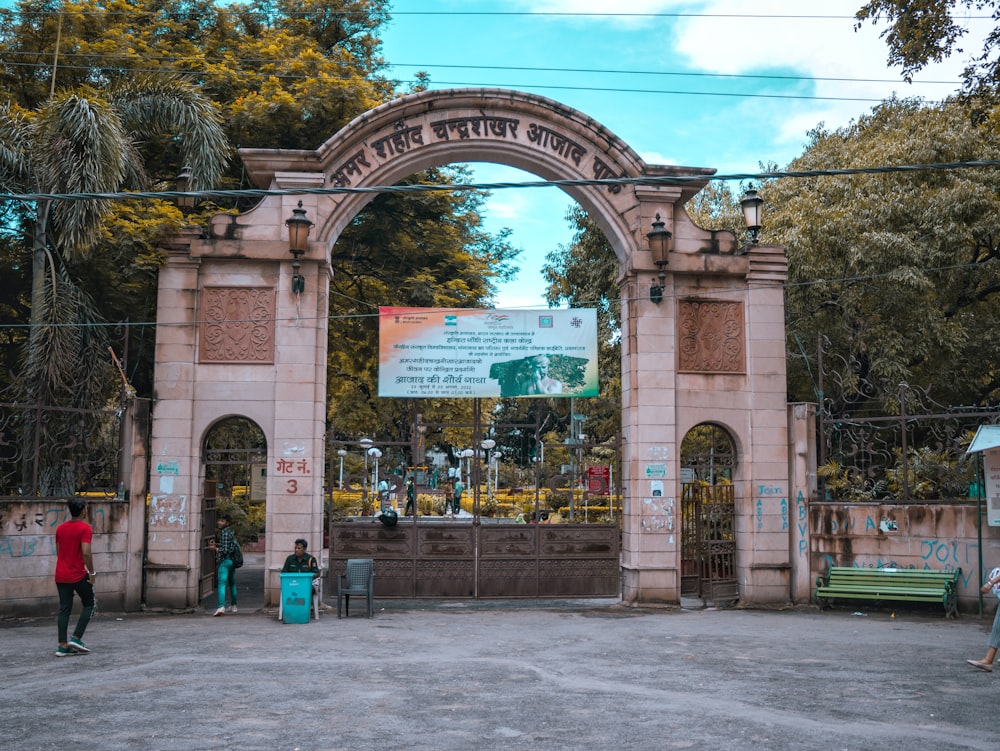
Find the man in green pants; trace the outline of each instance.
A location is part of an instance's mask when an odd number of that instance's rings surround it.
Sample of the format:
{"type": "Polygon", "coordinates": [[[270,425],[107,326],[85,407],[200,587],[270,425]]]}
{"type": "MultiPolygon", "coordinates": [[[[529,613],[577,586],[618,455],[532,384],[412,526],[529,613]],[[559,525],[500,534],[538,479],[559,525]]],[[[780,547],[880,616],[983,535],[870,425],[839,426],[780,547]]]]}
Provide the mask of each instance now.
{"type": "Polygon", "coordinates": [[[235,577],[235,565],[233,558],[238,544],[230,525],[232,517],[228,514],[222,514],[217,521],[218,533],[214,539],[210,541],[209,548],[215,551],[218,577],[218,607],[212,616],[223,616],[226,611],[226,598],[227,590],[231,590],[231,613],[238,613],[237,600],[237,593],[235,577]]]}

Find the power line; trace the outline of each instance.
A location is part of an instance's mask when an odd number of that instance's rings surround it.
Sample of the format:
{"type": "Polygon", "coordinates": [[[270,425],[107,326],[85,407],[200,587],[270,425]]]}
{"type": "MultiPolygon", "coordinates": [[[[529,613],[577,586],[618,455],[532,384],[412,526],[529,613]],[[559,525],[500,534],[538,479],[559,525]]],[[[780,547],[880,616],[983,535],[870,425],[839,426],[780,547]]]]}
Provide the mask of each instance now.
{"type": "MultiPolygon", "coordinates": [[[[448,10],[444,11],[400,10],[393,9],[388,12],[389,19],[408,16],[453,17],[498,17],[595,19],[660,19],[683,18],[766,20],[825,20],[859,22],[856,15],[774,13],[710,13],[688,12],[615,12],[583,11],[497,11],[448,10]]],[[[157,16],[161,13],[154,9],[140,11],[74,10],[70,15],[82,17],[114,17],[157,16]]],[[[12,17],[45,19],[55,14],[51,9],[37,11],[18,9],[2,9],[12,17]]],[[[316,12],[283,10],[280,15],[261,12],[257,16],[271,19],[314,18],[316,12]]],[[[370,12],[324,9],[324,15],[364,20],[371,17],[370,12]]],[[[215,7],[212,12],[218,15],[233,15],[238,16],[243,12],[223,7],[215,7]]],[[[991,15],[962,15],[961,21],[984,20],[993,20],[991,15]]]]}
{"type": "MultiPolygon", "coordinates": [[[[187,328],[220,322],[214,319],[177,322],[145,321],[94,322],[84,323],[45,323],[47,328],[135,328],[148,327],[171,328],[187,328]]],[[[754,288],[769,287],[779,287],[786,290],[806,287],[868,281],[890,278],[899,273],[897,269],[878,273],[794,282],[776,282],[766,281],[757,283],[754,288]]],[[[318,316],[298,316],[267,319],[227,319],[225,323],[274,323],[321,320],[318,316]]],[[[329,314],[322,320],[339,321],[380,318],[383,314],[377,312],[355,312],[340,314],[329,314]]],[[[920,269],[927,274],[981,268],[979,263],[967,263],[920,269]]],[[[722,300],[732,297],[733,290],[721,289],[717,290],[702,290],[698,296],[707,297],[719,296],[722,300]]],[[[30,323],[0,324],[1,330],[28,330],[34,325],[30,323]]],[[[683,299],[690,296],[690,292],[674,292],[664,291],[664,300],[683,299]]],[[[581,300],[576,303],[576,307],[600,306],[605,300],[581,300]]],[[[630,298],[618,298],[609,301],[620,303],[624,301],[635,302],[648,299],[647,295],[641,294],[630,298]]],[[[472,308],[444,306],[434,309],[442,311],[466,311],[472,308]]],[[[503,310],[532,310],[538,307],[533,306],[504,306],[503,310]]],[[[360,303],[371,306],[377,303],[360,303]]],[[[335,290],[331,289],[331,294],[336,294],[335,290]]]]}
{"type": "MultiPolygon", "coordinates": [[[[723,92],[655,89],[641,89],[614,87],[580,86],[532,83],[530,84],[503,84],[501,88],[520,90],[536,90],[579,91],[626,94],[652,94],[674,96],[709,96],[755,99],[805,100],[810,101],[840,101],[874,103],[883,102],[885,98],[837,96],[826,96],[799,94],[786,94],[751,92],[723,92]]],[[[484,84],[472,82],[440,81],[431,81],[431,86],[478,87],[484,84]]]]}
{"type": "MultiPolygon", "coordinates": [[[[447,63],[415,63],[385,62],[385,68],[412,68],[422,72],[430,68],[436,69],[542,73],[558,73],[714,79],[794,81],[800,82],[869,83],[902,84],[906,81],[896,78],[867,78],[790,75],[755,73],[728,73],[623,69],[555,67],[499,65],[478,65],[447,63]]],[[[152,74],[172,74],[214,76],[226,76],[230,74],[179,67],[188,64],[221,64],[247,66],[268,66],[297,63],[299,58],[259,58],[193,57],[156,57],[132,55],[105,55],[65,52],[60,54],[60,69],[83,72],[133,61],[140,61],[176,67],[146,68],[127,68],[129,72],[152,74]],[[64,60],[98,61],[93,64],[67,65],[64,60]]],[[[5,50],[3,64],[9,67],[21,67],[47,71],[51,63],[29,62],[14,62],[10,59],[19,57],[37,59],[38,53],[34,51],[5,50]]],[[[948,80],[920,80],[921,85],[937,85],[956,86],[962,83],[960,79],[948,80]]],[[[269,77],[275,74],[240,68],[238,72],[242,75],[269,77]]],[[[275,76],[299,81],[311,77],[305,74],[275,76]]],[[[323,58],[309,63],[327,63],[339,65],[335,60],[323,58]]],[[[388,79],[369,78],[368,81],[381,82],[388,79]]]]}
{"type": "MultiPolygon", "coordinates": [[[[863,83],[905,83],[900,79],[889,79],[803,76],[793,75],[686,72],[616,69],[567,68],[555,67],[470,65],[442,63],[420,64],[390,62],[386,65],[391,68],[400,67],[423,69],[429,68],[512,71],[523,72],[546,72],[587,74],[686,77],[697,78],[710,78],[820,82],[863,83]]],[[[929,81],[921,80],[921,84],[947,85],[952,86],[961,84],[961,80],[945,81],[929,81]]]]}
{"type": "MultiPolygon", "coordinates": [[[[514,17],[528,18],[611,19],[686,18],[768,20],[809,20],[859,21],[855,15],[775,13],[737,13],[657,12],[550,11],[466,10],[399,10],[393,9],[388,11],[389,19],[407,16],[454,17],[514,17]]],[[[151,9],[125,11],[103,10],[74,10],[66,15],[103,18],[112,17],[160,16],[165,9],[151,9]]],[[[13,18],[47,18],[59,12],[48,9],[38,11],[19,9],[1,9],[13,18]]],[[[270,19],[303,18],[312,18],[316,16],[316,12],[284,10],[279,15],[275,13],[259,12],[256,16],[270,19]]],[[[362,11],[324,9],[324,15],[364,20],[371,17],[371,13],[362,11]]],[[[212,14],[240,16],[244,11],[221,7],[215,7],[212,14]]],[[[990,20],[993,16],[985,15],[963,15],[961,20],[990,20]]],[[[178,20],[186,20],[187,15],[178,20]]]]}
{"type": "MultiPolygon", "coordinates": [[[[440,81],[431,79],[429,88],[468,87],[491,87],[529,91],[534,90],[596,92],[604,93],[678,96],[719,97],[749,99],[773,99],[803,101],[835,101],[869,103],[881,103],[885,98],[852,96],[827,96],[806,94],[663,89],[624,88],[620,86],[606,86],[530,83],[497,83],[485,84],[481,81],[440,81]]],[[[285,81],[300,81],[312,78],[354,85],[358,80],[325,75],[290,74],[271,72],[240,71],[240,76],[285,81]]],[[[846,79],[795,77],[742,76],[724,74],[732,78],[755,79],[755,78],[810,82],[875,83],[896,83],[907,85],[904,81],[869,79],[846,79]]],[[[178,69],[129,68],[129,73],[151,75],[174,74],[205,79],[213,77],[226,78],[230,74],[178,69]]],[[[416,81],[385,77],[362,79],[374,86],[391,85],[395,90],[416,81]]],[[[90,71],[90,67],[75,65],[63,65],[60,70],[81,72],[90,71]]],[[[31,63],[7,63],[12,67],[26,67],[43,69],[48,66],[31,63]]],[[[711,76],[716,74],[652,73],[648,75],[693,76],[711,76]]],[[[959,82],[933,81],[920,83],[954,86],[959,82]]],[[[528,67],[519,70],[533,70],[528,67]]]]}
{"type": "Polygon", "coordinates": [[[835,176],[887,174],[968,169],[991,169],[1000,167],[1000,159],[954,162],[868,167],[820,169],[801,171],[782,170],[751,173],[734,173],[718,175],[681,175],[552,180],[481,183],[383,185],[374,186],[270,189],[246,189],[187,191],[149,191],[0,194],[0,202],[71,201],[100,200],[140,200],[157,199],[172,200],[182,197],[236,199],[250,197],[301,195],[324,195],[485,191],[555,187],[611,187],[627,185],[657,186],[707,181],[764,181],[782,179],[800,179],[835,176]]]}

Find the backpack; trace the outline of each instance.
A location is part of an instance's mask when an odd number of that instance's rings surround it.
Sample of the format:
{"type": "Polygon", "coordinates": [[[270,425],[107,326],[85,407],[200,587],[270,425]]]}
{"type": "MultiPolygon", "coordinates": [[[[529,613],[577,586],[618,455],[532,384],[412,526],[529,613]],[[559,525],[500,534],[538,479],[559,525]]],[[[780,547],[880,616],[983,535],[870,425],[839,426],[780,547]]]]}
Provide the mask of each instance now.
{"type": "Polygon", "coordinates": [[[244,559],[242,550],[238,542],[234,539],[235,549],[230,553],[230,557],[236,569],[241,568],[244,564],[244,559]]]}

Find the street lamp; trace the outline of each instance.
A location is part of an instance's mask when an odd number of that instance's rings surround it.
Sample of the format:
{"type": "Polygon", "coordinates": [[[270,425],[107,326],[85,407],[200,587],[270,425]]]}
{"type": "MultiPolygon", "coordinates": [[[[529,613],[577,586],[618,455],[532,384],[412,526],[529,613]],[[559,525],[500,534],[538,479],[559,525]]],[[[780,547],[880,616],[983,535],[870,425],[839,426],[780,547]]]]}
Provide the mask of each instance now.
{"type": "Polygon", "coordinates": [[[502,456],[502,452],[496,451],[491,454],[491,461],[495,474],[493,480],[493,489],[495,493],[498,488],[499,476],[499,460],[502,456]]]}
{"type": "Polygon", "coordinates": [[[367,454],[372,457],[373,461],[372,478],[372,487],[377,489],[379,472],[378,469],[378,460],[384,454],[377,448],[372,447],[368,449],[367,454]]]}
{"type": "Polygon", "coordinates": [[[362,499],[363,501],[367,501],[369,496],[368,485],[368,450],[373,446],[373,441],[366,437],[359,440],[359,444],[363,450],[364,460],[363,488],[362,499]]]}
{"type": "Polygon", "coordinates": [[[758,237],[762,224],[762,206],[764,201],[753,188],[748,188],[745,192],[740,202],[743,211],[745,223],[750,234],[750,245],[756,245],[758,241],[758,237]]]}
{"type": "MultiPolygon", "coordinates": [[[[471,448],[463,450],[459,455],[460,457],[466,459],[466,481],[465,483],[467,487],[471,487],[471,459],[475,452],[471,448]]],[[[459,472],[460,478],[461,480],[461,463],[460,461],[459,472]]]]}
{"type": "Polygon", "coordinates": [[[344,458],[348,452],[342,448],[337,450],[337,454],[339,458],[339,468],[338,485],[340,490],[343,490],[343,476],[344,458]]]}
{"type": "Polygon", "coordinates": [[[658,277],[659,283],[650,286],[650,300],[657,305],[662,301],[666,275],[664,269],[668,262],[672,233],[665,228],[665,223],[660,219],[660,215],[658,212],[652,225],[653,229],[646,235],[653,260],[659,271],[658,277]]]}
{"type": "MultiPolygon", "coordinates": [[[[175,179],[176,181],[176,190],[178,194],[186,193],[189,189],[193,174],[192,170],[190,166],[185,165],[175,179]]],[[[194,207],[196,202],[196,197],[192,195],[178,195],[176,198],[177,205],[181,210],[186,212],[194,207]]]]}
{"type": "Polygon", "coordinates": [[[300,258],[306,252],[309,233],[313,223],[306,216],[306,211],[303,207],[302,201],[299,201],[297,208],[293,209],[293,214],[285,223],[288,228],[289,238],[289,251],[293,257],[292,293],[297,294],[304,292],[305,282],[304,276],[300,272],[300,258]]]}
{"type": "Polygon", "coordinates": [[[481,446],[487,459],[487,497],[492,499],[493,491],[492,493],[491,480],[492,456],[490,452],[496,445],[496,441],[492,439],[488,438],[481,441],[481,446]]]}

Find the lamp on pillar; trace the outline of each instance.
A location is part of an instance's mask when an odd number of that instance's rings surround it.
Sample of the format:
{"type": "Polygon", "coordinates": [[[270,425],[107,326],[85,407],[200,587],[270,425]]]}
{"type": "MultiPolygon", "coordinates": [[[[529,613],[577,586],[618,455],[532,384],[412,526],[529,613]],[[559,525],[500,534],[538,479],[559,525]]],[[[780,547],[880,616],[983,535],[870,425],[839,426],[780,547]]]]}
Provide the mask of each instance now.
{"type": "MultiPolygon", "coordinates": [[[[189,190],[192,176],[192,172],[191,167],[186,165],[176,177],[176,191],[179,193],[185,193],[189,190]]],[[[195,197],[191,195],[178,195],[176,198],[176,205],[184,212],[194,208],[196,201],[195,197]]]]}
{"type": "Polygon", "coordinates": [[[285,223],[288,228],[289,238],[289,251],[293,257],[292,293],[299,294],[305,291],[304,278],[300,272],[300,258],[306,252],[309,233],[313,224],[306,216],[306,212],[299,200],[297,208],[293,209],[293,214],[285,223]]]}
{"type": "Polygon", "coordinates": [[[653,229],[647,235],[649,246],[653,261],[659,270],[659,283],[650,286],[650,300],[658,305],[662,301],[666,274],[664,268],[668,262],[672,233],[665,228],[665,224],[661,219],[658,212],[652,225],[653,229]]]}
{"type": "Polygon", "coordinates": [[[745,192],[740,202],[742,207],[745,223],[750,234],[750,245],[756,245],[762,224],[761,220],[763,200],[754,188],[748,188],[745,192]]]}

